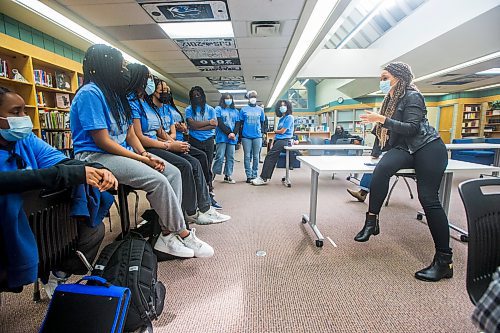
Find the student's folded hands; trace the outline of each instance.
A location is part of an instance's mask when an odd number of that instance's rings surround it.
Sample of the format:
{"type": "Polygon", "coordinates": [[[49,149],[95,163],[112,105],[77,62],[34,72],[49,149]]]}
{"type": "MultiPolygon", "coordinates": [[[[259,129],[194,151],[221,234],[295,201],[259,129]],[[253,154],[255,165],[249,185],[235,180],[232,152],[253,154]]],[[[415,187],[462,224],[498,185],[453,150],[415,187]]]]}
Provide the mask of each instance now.
{"type": "Polygon", "coordinates": [[[111,189],[117,190],[118,186],[118,181],[110,171],[106,169],[98,169],[88,166],[85,167],[86,177],[86,182],[87,184],[97,188],[102,192],[111,189]]]}

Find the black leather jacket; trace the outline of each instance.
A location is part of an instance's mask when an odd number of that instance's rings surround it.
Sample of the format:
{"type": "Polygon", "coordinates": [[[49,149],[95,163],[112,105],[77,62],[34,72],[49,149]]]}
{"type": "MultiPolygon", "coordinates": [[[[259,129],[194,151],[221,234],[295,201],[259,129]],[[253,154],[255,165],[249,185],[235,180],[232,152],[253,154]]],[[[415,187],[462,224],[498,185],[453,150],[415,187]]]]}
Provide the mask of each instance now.
{"type": "Polygon", "coordinates": [[[372,156],[379,156],[382,151],[386,151],[393,148],[403,149],[412,154],[427,144],[439,138],[438,132],[430,125],[426,116],[427,112],[423,95],[419,92],[414,90],[407,90],[404,96],[400,99],[395,112],[392,118],[387,118],[382,126],[389,130],[389,139],[384,148],[380,148],[378,137],[375,140],[372,156]]]}

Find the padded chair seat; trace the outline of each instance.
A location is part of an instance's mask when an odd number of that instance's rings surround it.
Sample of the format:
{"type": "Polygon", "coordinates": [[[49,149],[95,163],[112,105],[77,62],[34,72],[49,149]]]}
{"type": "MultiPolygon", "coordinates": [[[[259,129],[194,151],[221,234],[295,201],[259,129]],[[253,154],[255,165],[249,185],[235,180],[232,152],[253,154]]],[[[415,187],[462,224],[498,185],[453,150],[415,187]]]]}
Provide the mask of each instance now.
{"type": "Polygon", "coordinates": [[[458,156],[459,155],[478,156],[483,157],[490,156],[494,156],[495,153],[493,151],[477,150],[465,150],[463,151],[457,151],[458,156]]]}

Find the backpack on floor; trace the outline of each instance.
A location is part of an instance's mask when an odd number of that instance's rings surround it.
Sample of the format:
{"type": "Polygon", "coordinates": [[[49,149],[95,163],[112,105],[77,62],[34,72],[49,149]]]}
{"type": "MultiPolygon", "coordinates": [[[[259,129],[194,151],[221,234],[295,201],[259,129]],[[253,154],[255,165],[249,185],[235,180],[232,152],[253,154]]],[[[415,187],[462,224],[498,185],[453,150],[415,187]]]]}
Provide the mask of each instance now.
{"type": "Polygon", "coordinates": [[[128,287],[131,292],[131,301],[124,328],[126,332],[134,331],[140,328],[146,328],[152,333],[152,321],[156,319],[163,311],[166,288],[161,282],[157,281],[157,259],[150,244],[139,235],[135,233],[130,233],[121,240],[116,241],[106,246],[102,251],[91,274],[105,278],[109,283],[119,286],[128,287]]]}

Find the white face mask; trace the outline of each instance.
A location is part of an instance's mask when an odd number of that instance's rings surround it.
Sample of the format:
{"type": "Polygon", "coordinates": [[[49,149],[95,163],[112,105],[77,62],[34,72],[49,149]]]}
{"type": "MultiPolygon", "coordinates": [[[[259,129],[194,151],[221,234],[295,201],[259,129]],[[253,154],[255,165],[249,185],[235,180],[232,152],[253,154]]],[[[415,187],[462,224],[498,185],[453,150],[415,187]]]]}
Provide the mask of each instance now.
{"type": "Polygon", "coordinates": [[[24,116],[22,117],[12,117],[2,118],[7,120],[10,128],[8,129],[0,129],[0,134],[5,140],[13,142],[14,141],[18,141],[23,139],[27,137],[32,132],[33,126],[30,116],[24,116]]]}
{"type": "Polygon", "coordinates": [[[257,101],[257,98],[253,97],[249,98],[249,103],[253,105],[255,105],[257,101]]]}

